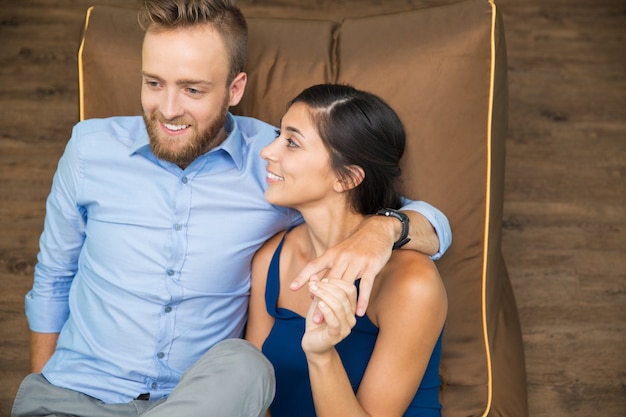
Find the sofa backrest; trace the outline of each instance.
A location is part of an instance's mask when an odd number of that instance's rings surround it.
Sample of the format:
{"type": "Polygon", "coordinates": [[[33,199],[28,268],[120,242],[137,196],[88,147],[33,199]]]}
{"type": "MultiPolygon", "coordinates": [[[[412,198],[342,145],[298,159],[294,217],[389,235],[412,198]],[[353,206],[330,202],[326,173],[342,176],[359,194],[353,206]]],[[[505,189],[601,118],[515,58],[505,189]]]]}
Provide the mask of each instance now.
{"type": "MultiPolygon", "coordinates": [[[[249,81],[244,99],[232,112],[260,118],[275,124],[283,114],[287,101],[309,85],[326,82],[347,83],[382,96],[398,112],[406,127],[408,143],[402,166],[403,192],[410,198],[428,201],[442,210],[449,218],[453,232],[453,245],[437,264],[448,291],[449,311],[444,336],[441,371],[444,382],[441,394],[444,416],[508,415],[525,416],[527,412],[523,349],[515,301],[500,250],[504,171],[504,150],[507,116],[506,52],[501,21],[495,5],[487,0],[467,0],[449,5],[371,16],[320,19],[265,17],[247,14],[250,37],[247,70],[249,81]]],[[[79,55],[80,93],[80,118],[140,114],[140,51],[143,34],[137,25],[135,10],[97,6],[89,11],[79,55]]]]}

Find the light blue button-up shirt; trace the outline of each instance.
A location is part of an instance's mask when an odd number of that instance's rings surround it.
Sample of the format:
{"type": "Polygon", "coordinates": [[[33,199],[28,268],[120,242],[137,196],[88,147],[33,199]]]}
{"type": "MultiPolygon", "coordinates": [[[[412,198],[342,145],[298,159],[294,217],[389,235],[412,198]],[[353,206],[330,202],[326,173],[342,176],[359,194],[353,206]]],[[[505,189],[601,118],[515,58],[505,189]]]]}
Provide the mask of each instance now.
{"type": "MultiPolygon", "coordinates": [[[[150,393],[150,399],[163,398],[171,392],[183,372],[214,344],[223,339],[242,336],[247,314],[251,259],[257,249],[272,235],[302,220],[296,211],[270,205],[264,198],[266,166],[259,152],[275,138],[275,127],[254,119],[229,115],[227,122],[228,138],[219,146],[195,160],[184,170],[174,164],[157,159],[151,152],[143,118],[125,117],[90,120],[77,124],[56,172],[46,206],[47,212],[33,288],[26,296],[26,312],[31,331],[46,333],[60,333],[56,351],[43,370],[44,376],[55,385],[79,391],[108,403],[128,402],[142,393],[150,393]]],[[[423,202],[413,202],[405,207],[420,211],[431,221],[439,236],[442,253],[450,245],[450,229],[446,218],[435,208],[423,202]]]]}

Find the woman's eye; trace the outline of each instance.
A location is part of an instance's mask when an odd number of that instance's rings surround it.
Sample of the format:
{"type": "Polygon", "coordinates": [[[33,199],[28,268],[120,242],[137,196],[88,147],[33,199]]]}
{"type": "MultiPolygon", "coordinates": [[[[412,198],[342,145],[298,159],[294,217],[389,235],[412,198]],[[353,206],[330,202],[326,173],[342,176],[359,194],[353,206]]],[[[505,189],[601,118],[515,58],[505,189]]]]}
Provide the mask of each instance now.
{"type": "Polygon", "coordinates": [[[286,138],[287,143],[287,147],[290,148],[297,148],[298,146],[298,144],[290,138],[286,138]]]}

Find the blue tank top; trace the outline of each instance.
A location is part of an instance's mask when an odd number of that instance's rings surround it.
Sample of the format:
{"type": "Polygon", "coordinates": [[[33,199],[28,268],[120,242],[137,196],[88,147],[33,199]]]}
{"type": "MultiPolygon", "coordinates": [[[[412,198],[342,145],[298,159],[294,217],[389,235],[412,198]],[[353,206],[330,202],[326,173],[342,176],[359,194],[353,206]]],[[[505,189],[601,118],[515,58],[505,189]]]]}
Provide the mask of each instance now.
{"type": "MultiPolygon", "coordinates": [[[[279,260],[284,238],[276,249],[271,261],[268,273],[265,298],[268,312],[276,320],[262,347],[262,351],[274,366],[276,377],[276,396],[270,408],[273,417],[316,417],[305,355],[301,347],[301,340],[305,331],[305,318],[287,309],[276,307],[280,289],[279,260]]],[[[354,392],[357,391],[374,348],[379,329],[365,316],[357,318],[356,324],[349,336],[336,345],[336,349],[343,363],[354,392]]],[[[439,375],[439,365],[441,353],[441,335],[435,347],[417,393],[405,413],[404,417],[439,417],[441,408],[439,400],[439,390],[441,383],[439,375]]]]}

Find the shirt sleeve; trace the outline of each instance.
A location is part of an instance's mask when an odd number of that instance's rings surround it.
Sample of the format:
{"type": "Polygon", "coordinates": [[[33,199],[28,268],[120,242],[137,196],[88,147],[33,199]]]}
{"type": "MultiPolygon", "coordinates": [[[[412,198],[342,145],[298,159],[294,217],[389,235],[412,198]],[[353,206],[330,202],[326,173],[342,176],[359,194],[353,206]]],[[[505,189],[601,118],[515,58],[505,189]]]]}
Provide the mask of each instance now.
{"type": "Polygon", "coordinates": [[[401,209],[404,211],[409,210],[418,212],[424,216],[431,224],[435,230],[440,244],[438,252],[431,256],[434,261],[440,258],[450,246],[452,239],[451,229],[447,217],[439,210],[430,204],[423,201],[413,201],[403,197],[402,201],[403,205],[401,209]]]}
{"type": "Polygon", "coordinates": [[[77,203],[81,164],[78,144],[76,138],[78,128],[74,128],[73,134],[59,163],[53,179],[51,191],[47,199],[44,227],[39,243],[39,251],[35,268],[33,288],[25,296],[25,309],[30,329],[35,332],[50,333],[59,333],[69,314],[68,296],[71,285],[77,270],[78,260],[84,240],[86,216],[77,203]]]}

